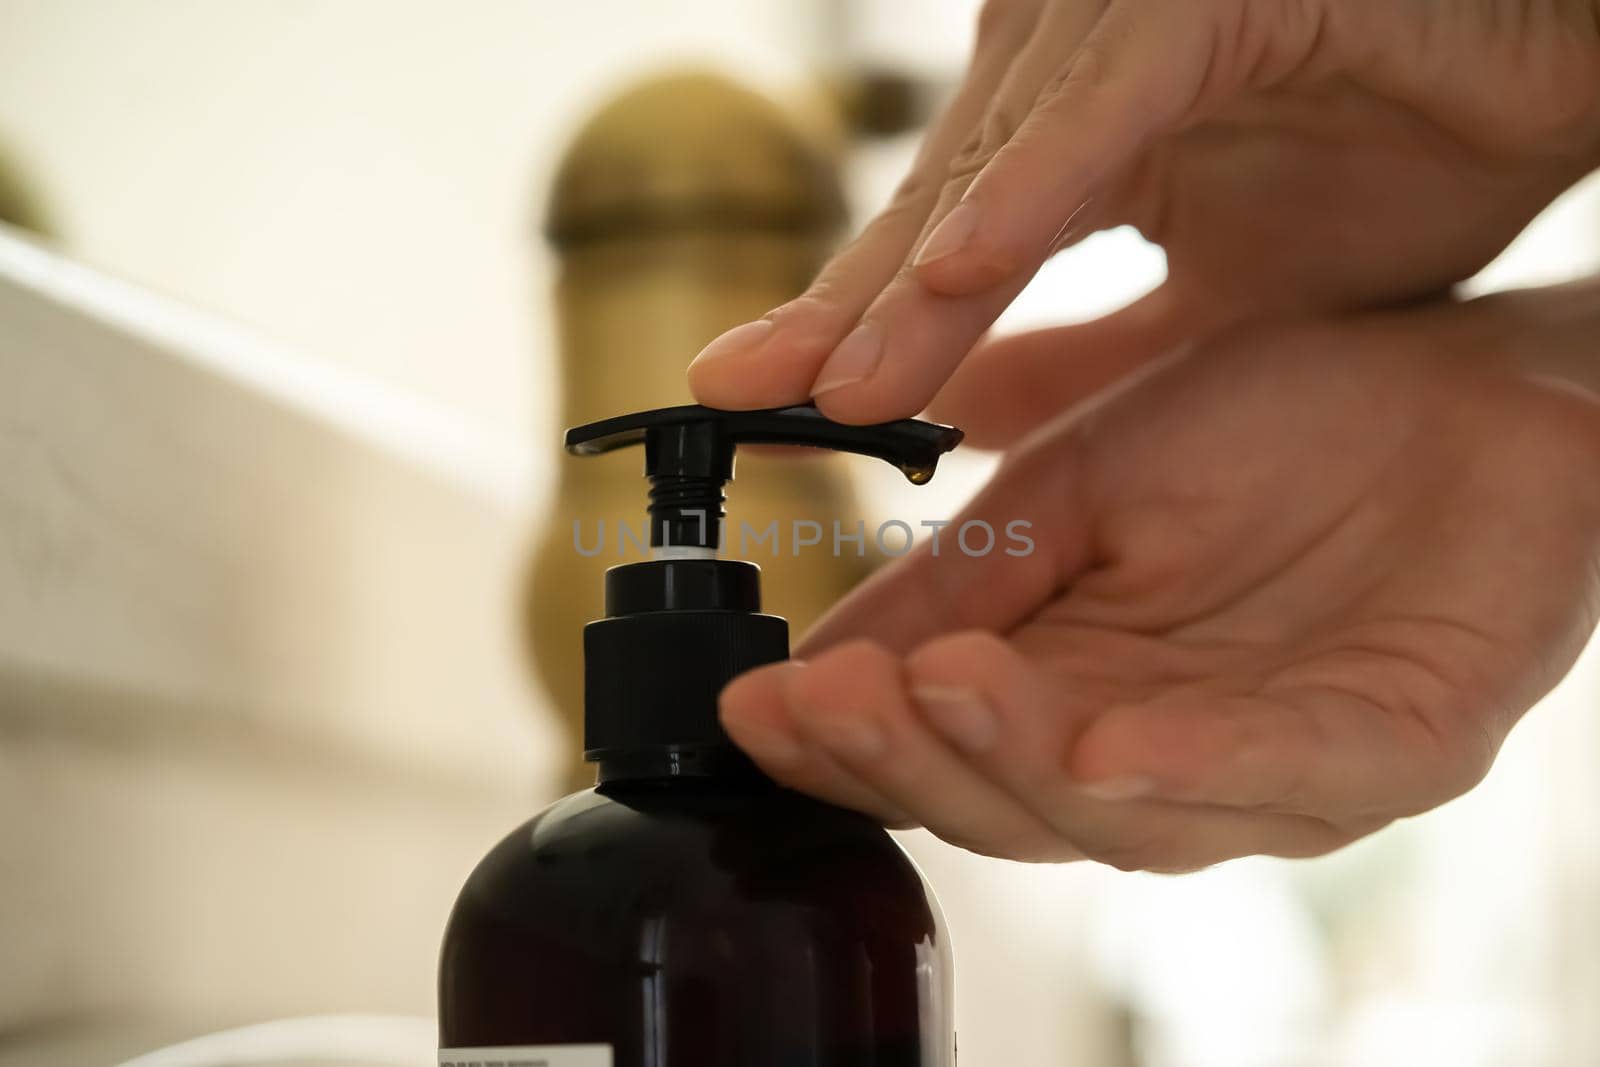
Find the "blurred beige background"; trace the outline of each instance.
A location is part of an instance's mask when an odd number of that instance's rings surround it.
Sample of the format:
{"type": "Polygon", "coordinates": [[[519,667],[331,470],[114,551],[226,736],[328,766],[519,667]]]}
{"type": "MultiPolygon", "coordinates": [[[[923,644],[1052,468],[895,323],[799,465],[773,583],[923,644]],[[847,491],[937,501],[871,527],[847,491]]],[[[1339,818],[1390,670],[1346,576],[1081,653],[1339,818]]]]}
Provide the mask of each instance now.
{"type": "Polygon", "coordinates": [[[550,380],[533,354],[550,343],[545,305],[529,297],[547,287],[550,267],[536,239],[545,182],[570,134],[607,95],[653,69],[704,61],[768,89],[794,92],[808,71],[865,56],[905,62],[953,75],[964,51],[969,2],[952,0],[922,5],[914,28],[895,25],[893,5],[866,5],[849,19],[861,32],[845,53],[824,37],[834,18],[822,3],[707,0],[671,5],[625,0],[568,4],[482,0],[453,5],[405,0],[123,0],[3,0],[0,4],[0,138],[44,191],[65,242],[85,261],[233,317],[300,350],[436,401],[491,430],[528,441],[551,415],[538,399],[550,380]]]}
{"type": "MultiPolygon", "coordinates": [[[[555,793],[561,741],[518,659],[514,598],[536,505],[548,489],[556,429],[550,259],[536,233],[548,177],[571,133],[613,91],[655,69],[705,63],[791,102],[808,96],[819,75],[879,64],[945,85],[958,74],[974,5],[966,1],[751,0],[430,3],[417,0],[0,0],[0,152],[38,193],[53,233],[49,246],[0,232],[0,1063],[98,1065],[213,1028],[325,1012],[431,1013],[434,950],[454,890],[486,847],[555,793]]],[[[1181,879],[986,862],[907,835],[944,899],[957,940],[963,1062],[1168,1067],[1577,1067],[1600,1062],[1600,829],[1600,732],[1593,657],[1517,731],[1484,787],[1442,811],[1316,863],[1242,862],[1181,879]]],[[[1008,327],[1094,315],[1159,282],[1162,256],[1130,233],[1112,233],[1053,263],[1006,317],[1008,327]]],[[[1476,287],[1554,280],[1600,266],[1600,194],[1592,182],[1556,206],[1476,287]]],[[[857,147],[843,174],[858,219],[886,196],[914,143],[904,136],[857,147]]],[[[915,498],[914,514],[947,512],[981,479],[986,463],[972,458],[915,498]]],[[[862,486],[879,513],[913,509],[893,475],[863,473],[862,486]]]]}

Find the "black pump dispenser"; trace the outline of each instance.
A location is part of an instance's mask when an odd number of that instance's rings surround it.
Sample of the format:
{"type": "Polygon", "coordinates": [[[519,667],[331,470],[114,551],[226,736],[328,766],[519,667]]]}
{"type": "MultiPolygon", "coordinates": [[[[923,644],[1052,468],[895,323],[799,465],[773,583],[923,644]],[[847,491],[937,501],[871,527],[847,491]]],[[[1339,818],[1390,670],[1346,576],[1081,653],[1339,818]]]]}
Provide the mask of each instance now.
{"type": "Polygon", "coordinates": [[[651,410],[599,421],[566,431],[566,449],[574,455],[595,455],[642,442],[646,451],[645,474],[650,480],[651,544],[657,547],[718,547],[724,484],[733,478],[735,448],[739,444],[773,444],[807,446],[876,457],[896,465],[915,485],[931,480],[940,457],[960,444],[964,434],[958,429],[912,419],[869,425],[850,425],[833,422],[812,405],[745,411],[724,411],[694,404],[651,410]]]}
{"type": "Polygon", "coordinates": [[[833,424],[809,406],[747,413],[678,406],[609,420],[569,431],[567,449],[585,455],[642,442],[658,548],[652,561],[613,567],[606,575],[606,617],[586,627],[586,757],[599,764],[598,784],[555,801],[501,840],[475,868],[457,898],[442,944],[439,977],[439,1065],[535,1064],[558,1067],[955,1067],[953,958],[938,900],[906,852],[876,820],[793,791],[760,773],[719,728],[716,700],[724,684],[745,669],[787,656],[787,624],[760,611],[759,567],[715,558],[724,482],[732,476],[736,445],[746,442],[811,445],[878,456],[925,482],[940,456],[961,440],[959,431],[912,421],[860,427],[833,424]]]}
{"type": "Polygon", "coordinates": [[[575,455],[593,455],[643,443],[654,560],[611,568],[606,574],[606,617],[585,627],[585,758],[599,764],[599,780],[756,772],[720,729],[716,697],[729,680],[749,669],[788,657],[787,623],[782,618],[761,613],[758,566],[747,562],[715,559],[722,528],[725,483],[733,478],[736,447],[743,443],[810,446],[871,456],[891,462],[918,485],[931,479],[939,459],[963,439],[959,430],[912,419],[858,427],[832,422],[811,406],[729,412],[690,404],[620,416],[568,430],[565,448],[575,455]]]}

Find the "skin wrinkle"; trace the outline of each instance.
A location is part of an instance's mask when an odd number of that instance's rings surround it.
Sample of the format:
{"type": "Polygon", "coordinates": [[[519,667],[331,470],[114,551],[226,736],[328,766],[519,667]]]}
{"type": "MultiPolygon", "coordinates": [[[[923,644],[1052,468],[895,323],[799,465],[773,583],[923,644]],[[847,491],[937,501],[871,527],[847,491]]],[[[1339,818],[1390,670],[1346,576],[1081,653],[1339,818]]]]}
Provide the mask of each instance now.
{"type": "MultiPolygon", "coordinates": [[[[1358,514],[1368,507],[1378,485],[1385,480],[1398,461],[1413,450],[1424,433],[1423,427],[1413,424],[1386,449],[1382,459],[1371,463],[1368,476],[1363,483],[1348,490],[1347,502],[1319,524],[1315,534],[1301,534],[1295,538],[1301,547],[1264,571],[1257,572],[1251,582],[1239,581],[1237,591],[1222,601],[1203,601],[1194,603],[1181,614],[1174,613],[1162,623],[1130,626],[1142,633],[1181,640],[1185,629],[1202,620],[1211,622],[1246,603],[1258,589],[1289,573],[1342,534],[1358,514]]],[[[1096,560],[1109,560],[1104,569],[1108,571],[1115,565],[1117,557],[1105,535],[1105,523],[1093,527],[1096,560]]],[[[1164,509],[1191,516],[1204,507],[1193,497],[1167,503],[1164,509]]],[[[1209,510],[1232,515],[1237,502],[1230,497],[1209,500],[1209,510]]],[[[1122,597],[1140,594],[1140,586],[1120,592],[1122,597]]],[[[1175,562],[1182,567],[1187,565],[1181,555],[1175,562]]],[[[1203,536],[1192,543],[1203,545],[1206,540],[1203,536]]],[[[1095,513],[1106,513],[1108,509],[1101,507],[1095,513]]],[[[1164,584],[1159,574],[1154,581],[1164,584]]],[[[1158,523],[1164,528],[1170,528],[1168,523],[1158,523]]]]}
{"type": "Polygon", "coordinates": [[[1391,714],[1396,710],[1402,711],[1405,721],[1412,724],[1435,758],[1419,760],[1417,766],[1426,770],[1444,770],[1437,785],[1424,791],[1423,797],[1415,803],[1398,805],[1392,803],[1352,814],[1362,817],[1385,815],[1396,818],[1421,814],[1468,791],[1480,782],[1487,772],[1501,744],[1488,733],[1481,718],[1469,717],[1465,725],[1471,727],[1486,751],[1475,745],[1463,746],[1460,736],[1442,728],[1431,718],[1407,708],[1390,709],[1359,689],[1336,681],[1322,681],[1312,688],[1336,693],[1367,705],[1380,714],[1391,714]]]}
{"type": "MultiPolygon", "coordinates": [[[[984,115],[965,140],[940,168],[940,174],[928,176],[935,190],[932,196],[929,216],[920,230],[907,259],[908,266],[947,210],[964,195],[973,180],[989,162],[995,153],[1014,133],[1026,116],[1022,113],[1001,118],[1001,110],[1011,103],[1011,94],[1007,92],[1016,74],[1016,65],[1010,57],[1025,50],[1035,37],[1044,16],[1045,4],[1032,4],[1026,18],[1011,18],[1011,5],[997,16],[990,16],[988,3],[980,13],[976,54],[982,62],[1004,61],[984,115]],[[1005,45],[996,47],[985,42],[985,17],[995,17],[1007,27],[1017,26],[1016,36],[1005,45]]],[[[926,165],[919,155],[917,170],[926,165]]]]}
{"type": "MultiPolygon", "coordinates": [[[[1267,804],[1251,805],[1258,810],[1283,811],[1298,814],[1308,814],[1326,806],[1317,803],[1313,794],[1308,793],[1308,784],[1304,775],[1296,775],[1289,778],[1279,796],[1267,804]]],[[[1337,736],[1324,709],[1302,706],[1285,709],[1269,707],[1268,712],[1294,714],[1300,718],[1300,728],[1310,733],[1312,751],[1325,752],[1333,749],[1332,739],[1337,736]]],[[[1236,748],[1247,756],[1252,749],[1272,751],[1270,733],[1263,739],[1261,723],[1250,720],[1256,726],[1252,736],[1239,742],[1236,748]]]]}
{"type": "MultiPolygon", "coordinates": [[[[1158,507],[1128,507],[1104,516],[1090,529],[1093,565],[1073,586],[1073,596],[1059,606],[1066,620],[1088,625],[1106,625],[1125,604],[1162,591],[1176,597],[1171,585],[1175,574],[1188,567],[1182,550],[1154,562],[1144,557],[1149,539],[1111,529],[1127,523],[1136,526],[1140,533],[1159,527],[1164,540],[1171,537],[1180,524],[1167,522],[1168,517],[1192,516],[1195,510],[1205,506],[1213,515],[1230,512],[1230,502],[1196,495],[1163,501],[1158,507]],[[1138,560],[1134,566],[1127,561],[1130,556],[1138,560]]],[[[1146,637],[1166,637],[1176,628],[1209,613],[1209,603],[1194,603],[1184,616],[1173,621],[1171,609],[1166,604],[1143,605],[1152,616],[1149,620],[1117,619],[1115,626],[1146,637]]],[[[1213,538],[1190,537],[1186,544],[1203,544],[1213,538]]]]}
{"type": "MultiPolygon", "coordinates": [[[[1223,804],[1201,800],[1173,800],[1154,797],[1134,803],[1178,813],[1191,809],[1225,814],[1252,811],[1267,816],[1300,820],[1325,832],[1329,836],[1336,839],[1317,851],[1307,851],[1305,855],[1317,855],[1334,849],[1382,828],[1398,817],[1395,813],[1378,811],[1341,813],[1337,818],[1321,813],[1266,804],[1248,805],[1223,804]]],[[[1134,705],[1120,704],[1108,709],[1107,715],[1120,708],[1134,705]]]]}
{"type": "MultiPolygon", "coordinates": [[[[1127,871],[1150,870],[1159,873],[1186,873],[1222,862],[1215,859],[1173,858],[1192,854],[1195,843],[1187,839],[1182,831],[1156,823],[1142,835],[1111,834],[1103,838],[1072,842],[1087,858],[1127,871]]],[[[1263,812],[1263,817],[1290,821],[1311,831],[1316,845],[1270,853],[1289,857],[1320,855],[1349,843],[1356,835],[1338,825],[1320,817],[1295,813],[1263,812]]],[[[1168,812],[1175,814],[1198,811],[1221,815],[1238,815],[1241,809],[1225,805],[1148,799],[1132,802],[1134,806],[1147,812],[1168,812]]],[[[1072,827],[1057,827],[1064,840],[1073,840],[1072,827]]]]}
{"type": "MultiPolygon", "coordinates": [[[[1242,70],[1241,84],[1254,88],[1261,88],[1291,75],[1301,65],[1293,60],[1274,65],[1275,51],[1283,48],[1283,40],[1289,36],[1283,24],[1285,7],[1280,5],[1261,15],[1259,7],[1244,6],[1230,8],[1233,24],[1232,29],[1219,25],[1216,31],[1217,46],[1213,48],[1212,70],[1221,67],[1242,70]],[[1263,34],[1260,23],[1262,18],[1280,21],[1263,34]],[[1229,42],[1233,50],[1231,55],[1226,53],[1220,45],[1225,40],[1229,42]]],[[[1201,99],[1209,95],[1204,87],[1212,83],[1211,70],[1202,81],[1201,99]]]]}
{"type": "Polygon", "coordinates": [[[1138,679],[1129,678],[1129,664],[1136,664],[1139,674],[1152,674],[1144,683],[1161,689],[1199,683],[1221,672],[1231,676],[1242,675],[1251,663],[1260,663],[1263,654],[1279,645],[1244,641],[1212,641],[1175,644],[1156,637],[1119,629],[1113,630],[1068,620],[1060,621],[1041,615],[1025,624],[1017,636],[1039,646],[1041,660],[1046,660],[1053,670],[1069,674],[1073,678],[1126,685],[1138,679]],[[1077,658],[1047,651],[1075,642],[1087,650],[1077,658]]]}
{"type": "MultiPolygon", "coordinates": [[[[1043,531],[1070,531],[1076,524],[1075,517],[1089,513],[1082,502],[1085,491],[1084,460],[1074,434],[1064,441],[1065,448],[1050,449],[1051,453],[1041,457],[1032,453],[1044,451],[1035,445],[1027,446],[1015,462],[1025,468],[1041,469],[1042,482],[1033,498],[1053,502],[1054,514],[1024,516],[1035,523],[1031,533],[1037,551],[1048,551],[1054,554],[1052,571],[1057,588],[1069,586],[1080,580],[1093,551],[1092,531],[1086,530],[1077,536],[1064,539],[1051,537],[1046,545],[1043,531]],[[1074,542],[1081,542],[1080,551],[1074,551],[1074,542]]],[[[1016,476],[1003,468],[996,476],[997,482],[1003,473],[1016,476]]]]}
{"type": "Polygon", "coordinates": [[[1290,665],[1267,682],[1260,691],[1263,697],[1274,699],[1279,695],[1308,687],[1333,689],[1352,697],[1358,697],[1376,709],[1388,709],[1413,719],[1436,744],[1450,733],[1450,728],[1462,722],[1485,724],[1488,717],[1475,711],[1455,715],[1457,709],[1450,706],[1450,697],[1459,703],[1467,703],[1465,690],[1448,678],[1434,665],[1410,659],[1391,648],[1378,644],[1343,638],[1334,647],[1317,653],[1315,659],[1290,665]],[[1369,663],[1366,678],[1376,681],[1382,677],[1384,693],[1377,695],[1359,691],[1321,676],[1325,670],[1331,677],[1348,671],[1329,670],[1323,658],[1342,655],[1381,661],[1383,669],[1369,663]],[[1414,694],[1404,682],[1390,676],[1388,671],[1404,675],[1419,674],[1437,686],[1445,700],[1429,700],[1414,694]]]}
{"type": "MultiPolygon", "coordinates": [[[[1528,322],[1536,339],[1548,333],[1547,307],[1461,312],[1445,289],[1492,255],[1600,149],[1600,90],[1600,0],[1531,0],[1508,12],[1486,3],[1285,0],[1275,13],[1229,0],[1122,2],[1093,34],[1083,62],[1054,69],[1044,104],[1090,109],[1076,143],[1068,115],[1029,115],[997,155],[992,142],[1024,112],[1009,98],[989,115],[978,104],[941,141],[993,156],[999,194],[975,217],[1033,257],[1025,226],[1030,180],[1072,196],[1088,179],[1106,187],[1092,222],[1127,216],[1171,246],[1163,306],[1181,332],[1226,350],[1165,383],[1142,377],[1072,432],[1059,434],[1091,476],[1042,485],[1043,468],[1002,466],[998,497],[1063,511],[1035,543],[1057,553],[1008,583],[990,583],[981,566],[899,568],[919,597],[914,609],[889,610],[893,576],[830,624],[833,637],[914,635],[916,677],[1015,698],[1012,742],[1046,739],[1018,768],[988,767],[1019,810],[1042,808],[1058,835],[1131,867],[1188,868],[1245,851],[1305,855],[1327,851],[1419,807],[1418,793],[1469,789],[1519,714],[1513,703],[1565,671],[1600,600],[1600,531],[1580,545],[1574,527],[1600,523],[1600,507],[1546,491],[1566,468],[1600,459],[1600,431],[1533,399],[1522,353],[1475,353],[1481,321],[1528,322]],[[1090,782],[1134,774],[1158,753],[1174,780],[1252,804],[1090,801],[1065,772],[1076,766],[1090,782]],[[1204,65],[1206,106],[1181,120],[1199,127],[1121,156],[1146,110],[1166,108],[1204,65]],[[1280,741],[1288,758],[1311,760],[1298,788],[1292,770],[1222,746],[1230,702],[1238,701],[1241,744],[1271,745],[1274,716],[1305,715],[1280,741]],[[932,637],[936,605],[963,603],[942,625],[971,626],[976,600],[1004,595],[1002,613],[1028,616],[993,633],[932,637]],[[1281,787],[1304,804],[1357,810],[1279,817],[1258,798],[1281,787]],[[1217,307],[1230,319],[1261,320],[1262,345],[1217,332],[1217,307]],[[1216,86],[1279,76],[1281,88],[1229,99],[1216,86]],[[1064,174],[1085,134],[1102,141],[1094,158],[1064,174]],[[1485,581],[1482,567],[1509,552],[1523,557],[1485,581]],[[1230,527],[1186,497],[1245,516],[1230,527]],[[1145,69],[1164,34],[1174,61],[1145,69]],[[1203,27],[1232,31],[1206,54],[1203,27]],[[1160,746],[1161,714],[1174,714],[1171,746],[1160,746]],[[1118,612],[1152,624],[1150,634],[1119,623],[1118,612]],[[1082,733],[1123,710],[1100,738],[1082,733]],[[1386,316],[1338,313],[1404,305],[1386,316]],[[1593,141],[1571,139],[1575,115],[1593,141]],[[1494,373],[1461,372],[1475,358],[1494,373]],[[1121,500],[1155,502],[1135,514],[1121,500]]],[[[890,295],[839,273],[840,299],[872,308],[892,334],[885,375],[835,406],[861,418],[885,413],[900,388],[920,398],[988,311],[989,250],[980,235],[973,258],[925,263],[926,292],[908,284],[902,256],[890,295]]],[[[1083,390],[1093,374],[1053,376],[1037,347],[996,348],[1030,368],[988,383],[997,394],[1016,389],[1026,425],[1053,426],[1039,395],[1083,390]]],[[[1139,352],[1146,326],[1113,317],[1108,328],[1051,334],[1066,358],[1081,344],[1139,352]]],[[[978,405],[995,441],[1014,436],[1000,395],[978,405]]],[[[1006,856],[1008,845],[957,819],[962,846],[1006,856]]],[[[923,231],[939,220],[953,188],[936,165],[935,208],[923,231]]],[[[849,677],[820,674],[816,699],[849,693],[849,677]]],[[[1542,352],[1546,373],[1564,374],[1581,356],[1542,352]]],[[[985,385],[977,374],[953,380],[952,405],[985,385]]],[[[878,244],[898,244],[917,220],[907,210],[878,244]]],[[[1074,203],[1039,205],[1053,227],[1074,203]]],[[[1042,435],[1030,464],[1064,446],[1042,435]]],[[[862,257],[889,273],[891,248],[862,257]]]]}
{"type": "Polygon", "coordinates": [[[1332,43],[1336,38],[1331,25],[1334,7],[1319,0],[1301,0],[1301,18],[1310,22],[1311,28],[1303,55],[1296,68],[1303,71],[1314,67],[1318,60],[1333,49],[1332,43]]]}
{"type": "MultiPolygon", "coordinates": [[[[1304,564],[1306,558],[1336,538],[1355,514],[1366,505],[1363,494],[1371,491],[1370,484],[1366,489],[1352,492],[1346,505],[1320,525],[1320,530],[1301,548],[1254,575],[1250,582],[1235,582],[1237,588],[1222,599],[1193,601],[1181,614],[1166,606],[1161,622],[1151,621],[1144,624],[1122,620],[1117,625],[1148,636],[1182,641],[1186,630],[1201,622],[1214,623],[1218,617],[1242,606],[1264,585],[1268,585],[1304,564]]],[[[1108,597],[1093,591],[1087,595],[1115,609],[1115,602],[1151,592],[1148,588],[1137,585],[1120,589],[1108,597]]],[[[1191,498],[1169,504],[1164,509],[1179,515],[1193,512],[1196,506],[1191,498]]],[[[1105,560],[1102,573],[1111,573],[1118,564],[1118,553],[1102,549],[1096,558],[1105,560]]],[[[1212,500],[1212,511],[1231,514],[1235,505],[1234,500],[1212,500]]],[[[1095,624],[1095,615],[1074,616],[1073,620],[1095,624]]],[[[1158,573],[1152,580],[1158,588],[1170,579],[1158,573]]],[[[1173,562],[1176,567],[1186,567],[1186,562],[1181,557],[1173,562]]],[[[1379,471],[1372,482],[1382,476],[1379,471]]],[[[1071,609],[1071,601],[1063,607],[1071,609]]]]}
{"type": "MultiPolygon", "coordinates": [[[[1463,791],[1481,777],[1482,751],[1493,752],[1497,747],[1485,721],[1476,717],[1470,720],[1479,737],[1480,757],[1469,759],[1467,770],[1471,773],[1452,782],[1463,791]]],[[[1448,738],[1422,710],[1428,702],[1409,696],[1406,700],[1392,702],[1398,707],[1413,714],[1419,726],[1426,728],[1436,747],[1443,751],[1447,748],[1448,738]]],[[[1436,682],[1445,689],[1454,692],[1458,690],[1457,686],[1442,674],[1436,666],[1428,662],[1411,665],[1433,674],[1436,682]]],[[[1492,643],[1492,639],[1482,631],[1465,624],[1459,624],[1460,631],[1482,643],[1492,643]]],[[[1347,641],[1344,646],[1345,651],[1381,652],[1388,658],[1394,658],[1391,650],[1351,645],[1347,641]]],[[[1344,690],[1349,696],[1381,708],[1389,702],[1376,702],[1365,694],[1344,690]]],[[[1431,621],[1424,617],[1414,617],[1413,622],[1431,621]]],[[[1379,621],[1391,623],[1406,620],[1388,619],[1379,621]]],[[[1455,737],[1455,747],[1459,748],[1461,738],[1455,737]]],[[[1454,621],[1439,619],[1434,621],[1448,624],[1454,621]]],[[[1460,758],[1453,761],[1459,766],[1460,758]]]]}

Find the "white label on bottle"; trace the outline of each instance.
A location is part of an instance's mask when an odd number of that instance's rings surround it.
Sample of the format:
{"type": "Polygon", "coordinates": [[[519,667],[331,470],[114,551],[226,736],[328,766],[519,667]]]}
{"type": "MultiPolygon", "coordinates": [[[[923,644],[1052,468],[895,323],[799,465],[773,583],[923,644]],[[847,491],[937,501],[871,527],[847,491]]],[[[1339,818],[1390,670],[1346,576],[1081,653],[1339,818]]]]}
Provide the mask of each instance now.
{"type": "Polygon", "coordinates": [[[438,1067],[613,1067],[613,1052],[611,1044],[586,1044],[582,1045],[492,1047],[474,1048],[440,1049],[438,1059],[438,1067]]]}

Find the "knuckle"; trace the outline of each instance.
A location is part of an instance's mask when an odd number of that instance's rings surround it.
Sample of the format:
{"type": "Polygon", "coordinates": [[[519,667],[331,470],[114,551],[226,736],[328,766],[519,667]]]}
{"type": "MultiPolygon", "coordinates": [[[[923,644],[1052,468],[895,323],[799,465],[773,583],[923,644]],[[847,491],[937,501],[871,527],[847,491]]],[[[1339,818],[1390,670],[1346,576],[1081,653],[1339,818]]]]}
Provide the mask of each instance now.
{"type": "Polygon", "coordinates": [[[1009,654],[1009,648],[1001,637],[991,632],[980,630],[969,630],[933,638],[915,651],[908,662],[909,669],[915,675],[948,675],[953,672],[970,673],[987,673],[986,669],[1001,657],[1009,654]]]}
{"type": "Polygon", "coordinates": [[[848,305],[848,299],[860,286],[854,258],[841,253],[808,287],[802,295],[783,308],[775,318],[781,318],[800,314],[819,316],[830,320],[838,308],[848,305]]]}
{"type": "Polygon", "coordinates": [[[858,755],[854,761],[856,768],[866,782],[877,791],[914,810],[923,807],[929,794],[930,784],[930,772],[923,759],[880,755],[863,758],[858,755]]]}
{"type": "Polygon", "coordinates": [[[985,111],[982,121],[972,130],[951,158],[947,166],[946,187],[954,180],[970,179],[991,162],[1004,146],[1012,141],[1034,110],[1036,99],[1011,92],[996,96],[985,111]]]}
{"type": "Polygon", "coordinates": [[[1011,16],[1010,10],[1013,5],[1003,0],[986,0],[979,7],[975,24],[975,40],[979,47],[989,44],[1002,27],[1011,16]]]}
{"type": "Polygon", "coordinates": [[[941,176],[919,165],[902,179],[887,204],[865,224],[861,231],[830,259],[803,294],[789,304],[809,303],[826,305],[843,291],[859,287],[861,264],[870,264],[881,258],[884,246],[902,246],[908,244],[922,228],[944,184],[941,176]]]}
{"type": "Polygon", "coordinates": [[[1041,0],[984,0],[979,9],[976,20],[975,39],[978,48],[1012,44],[1036,22],[1041,6],[1041,0]]]}
{"type": "Polygon", "coordinates": [[[819,298],[827,294],[823,291],[833,286],[841,275],[850,274],[853,265],[861,261],[871,261],[877,258],[883,245],[902,243],[919,230],[928,208],[931,197],[919,203],[893,201],[866,224],[862,231],[830,260],[806,294],[809,297],[819,298]]]}
{"type": "Polygon", "coordinates": [[[875,304],[879,317],[886,322],[894,317],[891,308],[895,307],[897,295],[917,291],[916,270],[913,261],[909,257],[899,264],[883,288],[883,300],[875,304]]]}
{"type": "Polygon", "coordinates": [[[867,229],[886,220],[892,221],[915,215],[918,223],[932,206],[943,183],[934,168],[919,164],[911,169],[898,183],[887,204],[867,229]]]}
{"type": "Polygon", "coordinates": [[[1465,716],[1441,722],[1417,712],[1413,722],[1418,765],[1426,770],[1418,777],[1418,786],[1399,804],[1387,805],[1384,811],[1367,813],[1389,817],[1419,814],[1468,792],[1481,782],[1488,773],[1500,747],[1489,723],[1465,716]]]}
{"type": "Polygon", "coordinates": [[[791,671],[787,677],[787,695],[793,703],[802,707],[815,707],[834,703],[839,690],[837,682],[840,677],[865,678],[875,671],[888,653],[869,639],[856,639],[833,647],[814,659],[808,667],[791,671]]]}
{"type": "Polygon", "coordinates": [[[1069,62],[1061,65],[1051,73],[1041,89],[1040,98],[1046,100],[1058,97],[1069,89],[1093,88],[1105,82],[1109,65],[1104,47],[1094,42],[1085,44],[1069,62]]]}
{"type": "Polygon", "coordinates": [[[841,261],[837,259],[830,263],[824,273],[818,276],[806,290],[796,297],[768,313],[767,318],[777,323],[794,318],[827,320],[832,317],[833,304],[829,299],[837,286],[827,278],[827,271],[837,270],[841,261]]]}
{"type": "Polygon", "coordinates": [[[1461,796],[1482,782],[1490,770],[1498,752],[1499,745],[1487,728],[1472,727],[1455,730],[1441,735],[1442,765],[1441,785],[1447,799],[1461,796]]]}
{"type": "Polygon", "coordinates": [[[1024,99],[1014,94],[1007,94],[996,99],[987,111],[976,136],[976,143],[982,155],[992,158],[999,148],[1011,140],[1031,112],[1034,102],[1032,98],[1024,99]]]}
{"type": "Polygon", "coordinates": [[[856,638],[834,646],[825,656],[825,661],[843,670],[857,670],[874,668],[891,659],[891,654],[879,644],[869,638],[856,638]]]}
{"type": "Polygon", "coordinates": [[[1358,814],[1352,817],[1335,820],[1326,820],[1327,830],[1321,848],[1314,854],[1321,855],[1333,851],[1361,838],[1366,837],[1386,828],[1395,821],[1395,817],[1387,814],[1358,814]]]}
{"type": "Polygon", "coordinates": [[[973,134],[951,159],[947,167],[944,189],[951,193],[957,194],[965,189],[990,162],[998,149],[988,143],[986,131],[989,127],[986,121],[984,127],[973,134]]]}
{"type": "Polygon", "coordinates": [[[1176,851],[1165,834],[1155,831],[1147,831],[1139,834],[1123,833],[1085,844],[1080,842],[1079,847],[1089,859],[1125,872],[1164,869],[1174,866],[1176,851]]]}
{"type": "MultiPolygon", "coordinates": [[[[1220,751],[1227,753],[1229,763],[1256,783],[1255,807],[1294,812],[1310,812],[1326,806],[1320,802],[1313,770],[1297,762],[1289,763],[1281,758],[1281,726],[1271,719],[1249,716],[1216,720],[1208,727],[1212,743],[1220,751]]],[[[1306,750],[1312,752],[1334,751],[1336,747],[1336,732],[1322,715],[1311,713],[1298,716],[1295,720],[1303,734],[1299,744],[1306,750]]]]}
{"type": "Polygon", "coordinates": [[[814,673],[808,670],[794,671],[784,679],[783,694],[786,701],[792,708],[803,709],[808,708],[824,700],[824,688],[814,673]]]}
{"type": "Polygon", "coordinates": [[[1064,838],[1053,831],[1019,827],[1003,837],[998,837],[991,832],[983,834],[935,829],[936,835],[946,842],[964,850],[984,857],[1028,863],[1064,863],[1084,859],[1083,853],[1064,838]]]}

